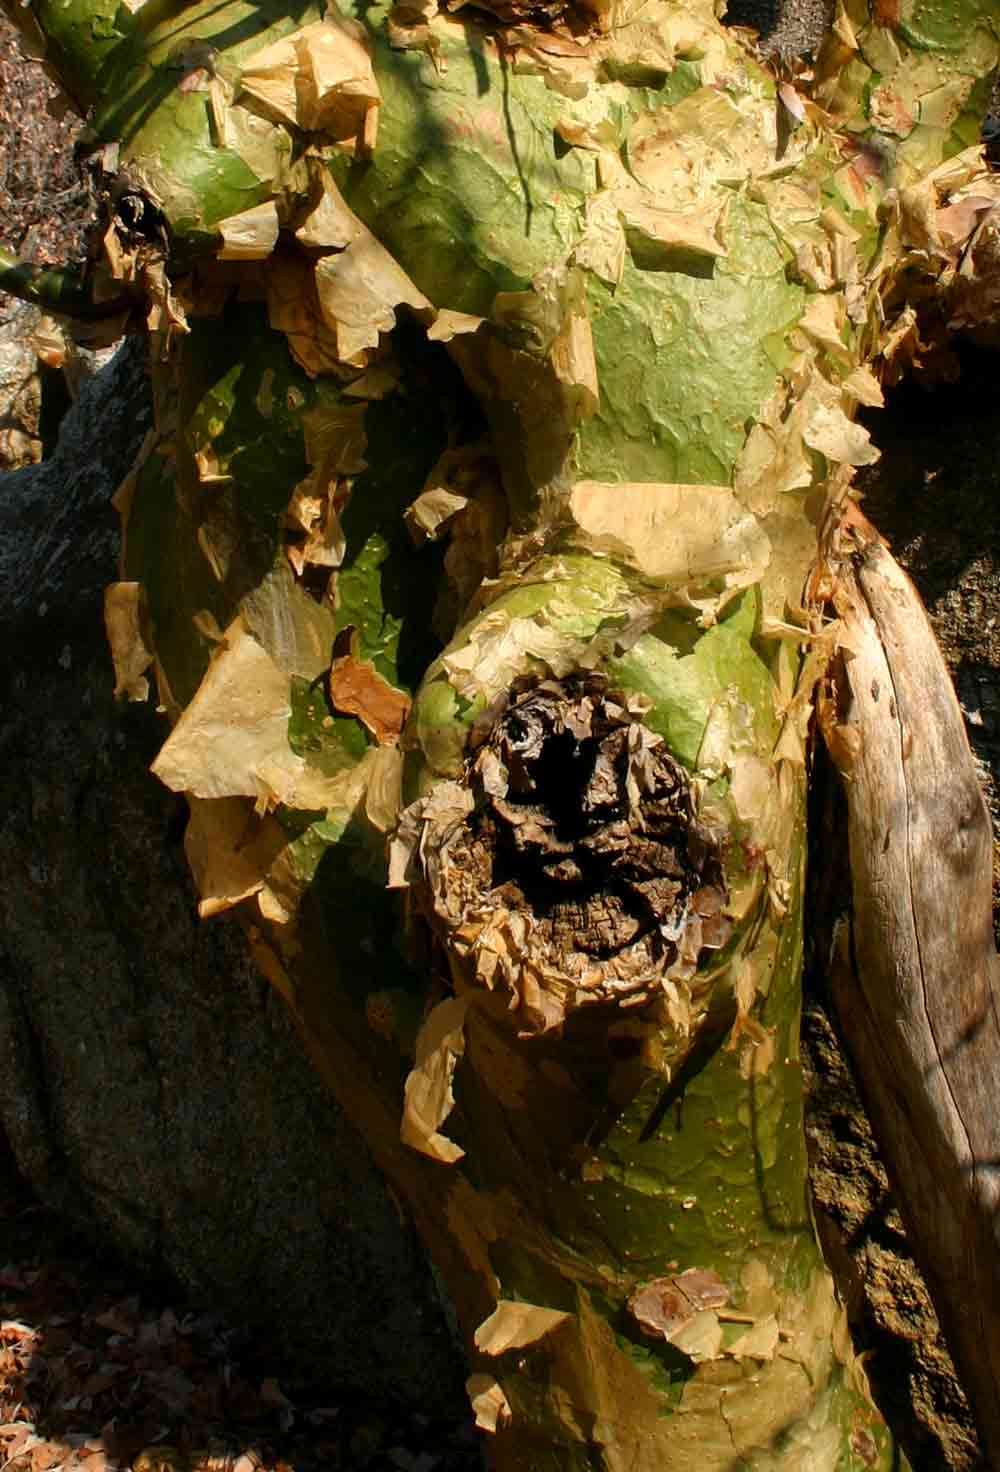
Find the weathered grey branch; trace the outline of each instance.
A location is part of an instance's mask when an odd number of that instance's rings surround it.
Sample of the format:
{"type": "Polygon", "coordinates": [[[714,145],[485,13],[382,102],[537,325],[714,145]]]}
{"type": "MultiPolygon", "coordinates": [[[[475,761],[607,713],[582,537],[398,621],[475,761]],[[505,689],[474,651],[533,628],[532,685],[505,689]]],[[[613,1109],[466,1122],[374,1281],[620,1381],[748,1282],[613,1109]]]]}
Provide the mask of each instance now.
{"type": "Polygon", "coordinates": [[[842,572],[848,647],[843,669],[843,720],[858,735],[838,747],[855,751],[846,779],[853,895],[853,920],[841,927],[834,949],[832,981],[840,1022],[855,1058],[877,1134],[948,1339],[970,1397],[991,1465],[1000,1466],[1000,970],[992,933],[990,822],[949,675],[916,591],[880,539],[863,522],[848,533],[851,544],[842,572]]]}

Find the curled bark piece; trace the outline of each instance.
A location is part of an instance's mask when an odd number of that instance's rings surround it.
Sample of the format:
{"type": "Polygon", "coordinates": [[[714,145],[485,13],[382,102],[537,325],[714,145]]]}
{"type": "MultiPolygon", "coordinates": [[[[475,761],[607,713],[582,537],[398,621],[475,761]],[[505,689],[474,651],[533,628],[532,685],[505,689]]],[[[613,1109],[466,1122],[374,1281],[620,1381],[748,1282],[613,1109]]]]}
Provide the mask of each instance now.
{"type": "Polygon", "coordinates": [[[839,1016],[856,1061],[873,1120],[936,1305],[973,1406],[991,1465],[1000,1464],[1000,969],[992,934],[990,824],[950,678],[915,590],[884,545],[863,522],[848,534],[842,581],[843,613],[851,654],[842,671],[841,721],[859,734],[846,784],[854,917],[840,927],[832,977],[839,1016]]]}
{"type": "Polygon", "coordinates": [[[438,1127],[451,1111],[454,1101],[452,1082],[457,1061],[465,1051],[464,1028],[467,1005],[465,999],[449,998],[437,1005],[425,1021],[416,1040],[416,1062],[406,1081],[404,1113],[400,1133],[401,1141],[428,1157],[450,1164],[462,1158],[465,1151],[439,1132],[438,1127]]]}
{"type": "Polygon", "coordinates": [[[493,1376],[483,1373],[477,1373],[469,1377],[465,1384],[478,1429],[494,1434],[499,1426],[509,1423],[511,1416],[510,1407],[499,1383],[493,1376]]]}
{"type": "Polygon", "coordinates": [[[407,695],[394,687],[382,677],[370,662],[358,659],[352,652],[339,653],[341,642],[350,650],[352,646],[350,632],[344,631],[348,637],[339,636],[328,678],[328,688],[331,705],[337,713],[355,716],[381,746],[392,746],[397,743],[412,703],[407,695]]]}
{"type": "Polygon", "coordinates": [[[499,1356],[513,1349],[523,1349],[539,1341],[568,1320],[569,1315],[565,1312],[518,1301],[500,1300],[495,1310],[478,1328],[475,1335],[475,1346],[483,1353],[491,1357],[499,1356]]]}
{"type": "Polygon", "coordinates": [[[140,583],[132,581],[112,584],[105,591],[104,609],[105,625],[115,669],[115,697],[127,696],[130,701],[141,702],[147,698],[149,688],[146,672],[155,657],[147,647],[143,632],[144,606],[143,591],[140,583]]]}

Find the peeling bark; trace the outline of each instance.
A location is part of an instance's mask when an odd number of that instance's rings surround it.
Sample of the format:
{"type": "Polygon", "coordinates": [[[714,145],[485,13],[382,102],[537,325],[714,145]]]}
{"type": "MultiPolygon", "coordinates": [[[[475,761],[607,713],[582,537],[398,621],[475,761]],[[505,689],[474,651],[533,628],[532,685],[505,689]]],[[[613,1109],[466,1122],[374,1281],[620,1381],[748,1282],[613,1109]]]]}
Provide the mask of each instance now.
{"type": "Polygon", "coordinates": [[[118,498],[126,530],[121,582],[138,588],[160,702],[175,725],[155,768],[168,785],[226,809],[193,822],[187,846],[207,910],[240,903],[262,968],[295,1012],[314,1056],[414,1218],[454,1300],[471,1363],[470,1393],[499,1469],[888,1468],[896,1457],[852,1354],[806,1207],[798,1028],[806,745],[816,683],[846,635],[821,612],[835,575],[817,548],[851,503],[853,469],[878,457],[855,413],[911,362],[934,358],[950,311],[974,327],[994,310],[1000,189],[974,140],[1000,38],[980,0],[918,0],[907,23],[856,0],[842,5],[813,73],[779,81],[702,0],[649,0],[638,12],[599,3],[454,14],[426,5],[232,9],[198,0],[171,16],[86,0],[40,0],[19,18],[88,103],[117,202],[91,263],[92,299],[140,311],[153,351],[158,427],[118,498]],[[411,543],[409,530],[450,537],[447,554],[411,543]]]}

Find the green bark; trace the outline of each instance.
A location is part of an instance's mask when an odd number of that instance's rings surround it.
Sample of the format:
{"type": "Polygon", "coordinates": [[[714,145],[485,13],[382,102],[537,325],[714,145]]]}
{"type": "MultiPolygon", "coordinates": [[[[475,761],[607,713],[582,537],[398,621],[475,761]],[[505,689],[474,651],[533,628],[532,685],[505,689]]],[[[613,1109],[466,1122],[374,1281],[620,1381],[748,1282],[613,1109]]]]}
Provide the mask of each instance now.
{"type": "Polygon", "coordinates": [[[0,289],[45,310],[87,319],[120,314],[125,304],[121,298],[111,303],[96,303],[91,299],[83,272],[78,269],[59,267],[42,267],[19,261],[7,252],[0,250],[0,289]]]}
{"type": "Polygon", "coordinates": [[[699,3],[557,17],[548,31],[463,10],[456,18],[361,5],[322,24],[318,7],[229,3],[103,11],[38,1],[31,16],[101,141],[118,144],[122,184],[156,207],[144,229],[117,219],[95,278],[147,293],[158,428],[120,497],[127,544],[108,618],[121,688],[139,696],[150,658],[173,730],[154,769],[193,800],[189,852],[206,913],[239,904],[262,966],[297,1014],[307,1045],[417,1222],[457,1310],[470,1355],[470,1391],[498,1468],[886,1468],[900,1464],[853,1355],[809,1219],[798,1050],[806,730],[815,682],[836,639],[806,594],[825,530],[849,497],[851,470],[875,455],[853,412],[880,395],[868,365],[906,340],[910,313],[953,246],[942,211],[990,185],[970,152],[999,45],[990,5],[917,3],[891,28],[853,0],[838,17],[808,97],[776,82],[699,3]]]}

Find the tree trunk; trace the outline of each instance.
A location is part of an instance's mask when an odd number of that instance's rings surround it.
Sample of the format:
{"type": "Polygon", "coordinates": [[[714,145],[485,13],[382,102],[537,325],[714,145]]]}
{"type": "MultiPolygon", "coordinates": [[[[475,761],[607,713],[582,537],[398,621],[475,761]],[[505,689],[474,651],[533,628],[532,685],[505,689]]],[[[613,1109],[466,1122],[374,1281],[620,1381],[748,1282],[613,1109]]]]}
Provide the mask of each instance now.
{"type": "MultiPolygon", "coordinates": [[[[897,1466],[815,1244],[806,1193],[798,1048],[806,736],[816,682],[845,633],[821,608],[838,587],[832,548],[855,468],[876,456],[854,410],[882,401],[877,377],[938,351],[945,323],[989,320],[999,191],[974,144],[999,46],[985,5],[842,6],[813,75],[779,83],[706,5],[493,7],[440,15],[432,3],[321,11],[200,0],[179,10],[45,0],[17,14],[77,102],[89,106],[114,209],[87,277],[7,278],[36,297],[149,329],[158,422],[119,497],[127,546],[106,610],[120,693],[144,699],[149,665],[173,729],[153,769],[192,801],[187,847],[206,915],[239,905],[264,970],[293,1008],[310,1051],[415,1220],[455,1305],[470,1357],[469,1391],[497,1468],[858,1468],[897,1466]]],[[[833,746],[856,738],[833,718],[833,746]]]]}

